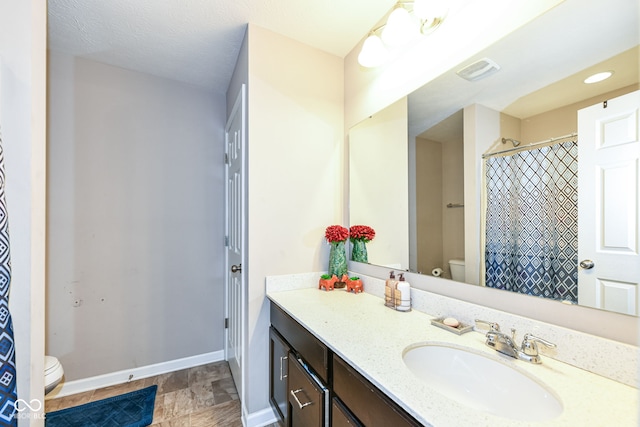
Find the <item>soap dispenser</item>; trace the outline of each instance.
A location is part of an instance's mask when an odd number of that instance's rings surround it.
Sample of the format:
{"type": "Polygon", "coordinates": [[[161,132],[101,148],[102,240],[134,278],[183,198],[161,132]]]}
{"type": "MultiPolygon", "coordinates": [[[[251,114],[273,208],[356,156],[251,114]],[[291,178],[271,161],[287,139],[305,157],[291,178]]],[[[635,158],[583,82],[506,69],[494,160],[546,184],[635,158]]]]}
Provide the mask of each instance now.
{"type": "Polygon", "coordinates": [[[398,281],[396,280],[394,271],[391,271],[388,278],[385,283],[385,305],[395,308],[396,304],[396,288],[398,281]]]}
{"type": "MultiPolygon", "coordinates": [[[[410,287],[409,283],[405,281],[403,273],[399,274],[399,280],[397,284],[397,293],[399,297],[400,301],[396,303],[396,309],[402,311],[407,311],[411,309],[410,294],[410,287]]],[[[396,301],[398,301],[398,297],[396,297],[396,301]]]]}

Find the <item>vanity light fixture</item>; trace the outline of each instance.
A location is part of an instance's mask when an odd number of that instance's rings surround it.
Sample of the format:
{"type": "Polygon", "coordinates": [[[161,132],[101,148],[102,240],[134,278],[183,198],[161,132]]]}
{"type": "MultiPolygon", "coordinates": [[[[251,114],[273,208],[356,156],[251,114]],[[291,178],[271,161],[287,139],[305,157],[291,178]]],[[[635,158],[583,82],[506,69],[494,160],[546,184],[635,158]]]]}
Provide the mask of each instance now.
{"type": "Polygon", "coordinates": [[[589,84],[591,84],[599,82],[604,80],[607,79],[613,75],[613,71],[606,71],[604,72],[600,72],[592,75],[588,77],[584,80],[584,83],[589,84]]]}
{"type": "Polygon", "coordinates": [[[389,49],[399,48],[416,40],[422,35],[428,34],[436,29],[443,22],[448,10],[442,0],[400,0],[394,7],[385,24],[373,29],[365,41],[358,56],[358,62],[364,67],[370,68],[378,66],[385,62],[389,55],[389,49]]]}

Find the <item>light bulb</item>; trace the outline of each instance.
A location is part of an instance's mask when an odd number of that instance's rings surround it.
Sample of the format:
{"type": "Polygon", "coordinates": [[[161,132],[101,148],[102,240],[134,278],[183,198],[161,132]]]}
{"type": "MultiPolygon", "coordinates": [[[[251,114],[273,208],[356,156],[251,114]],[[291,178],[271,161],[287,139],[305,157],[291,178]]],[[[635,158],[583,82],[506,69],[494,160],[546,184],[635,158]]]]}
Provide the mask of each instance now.
{"type": "Polygon", "coordinates": [[[398,7],[391,13],[383,30],[382,35],[382,41],[389,46],[399,46],[408,43],[419,36],[420,32],[418,23],[412,17],[407,10],[401,7],[398,7]]]}
{"type": "Polygon", "coordinates": [[[358,61],[362,66],[370,68],[379,66],[387,60],[388,53],[380,38],[376,34],[371,34],[364,42],[360,53],[358,56],[358,61]]]}

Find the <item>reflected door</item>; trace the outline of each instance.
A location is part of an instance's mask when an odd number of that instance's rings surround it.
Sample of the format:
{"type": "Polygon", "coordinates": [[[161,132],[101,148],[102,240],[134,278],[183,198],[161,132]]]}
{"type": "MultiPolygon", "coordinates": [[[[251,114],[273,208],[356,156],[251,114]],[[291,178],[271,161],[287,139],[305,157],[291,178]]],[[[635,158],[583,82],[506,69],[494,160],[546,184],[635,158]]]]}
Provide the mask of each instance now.
{"type": "Polygon", "coordinates": [[[639,124],[640,90],[578,111],[578,136],[579,190],[578,203],[580,214],[578,228],[579,243],[578,252],[579,261],[578,276],[579,289],[578,294],[579,304],[638,316],[640,273],[638,191],[640,187],[640,129],[639,124]]]}

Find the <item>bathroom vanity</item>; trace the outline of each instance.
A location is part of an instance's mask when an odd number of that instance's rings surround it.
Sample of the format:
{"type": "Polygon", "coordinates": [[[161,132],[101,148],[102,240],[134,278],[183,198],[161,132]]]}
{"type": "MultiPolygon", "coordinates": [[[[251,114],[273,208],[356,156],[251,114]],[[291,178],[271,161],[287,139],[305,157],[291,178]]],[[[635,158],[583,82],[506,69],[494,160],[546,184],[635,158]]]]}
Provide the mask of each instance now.
{"type": "Polygon", "coordinates": [[[276,305],[272,303],[270,313],[271,324],[270,333],[270,399],[272,406],[285,426],[353,426],[368,425],[407,427],[423,425],[410,415],[306,329],[276,305]]]}
{"type": "MultiPolygon", "coordinates": [[[[313,421],[305,421],[304,425],[427,426],[515,426],[541,422],[550,426],[601,425],[637,426],[638,392],[635,388],[542,355],[543,363],[538,365],[502,356],[485,345],[485,334],[473,331],[459,336],[430,324],[431,316],[415,308],[409,312],[399,312],[386,307],[372,280],[365,279],[365,292],[357,295],[340,290],[327,291],[319,290],[310,281],[296,285],[297,278],[280,280],[267,278],[267,295],[271,302],[271,380],[270,397],[274,408],[285,421],[285,425],[298,426],[303,415],[313,415],[313,421]],[[447,395],[447,391],[416,376],[405,363],[404,358],[411,348],[424,344],[445,346],[478,355],[525,376],[548,391],[550,399],[560,403],[560,413],[545,415],[534,408],[506,416],[500,409],[482,409],[447,395]]],[[[416,304],[433,294],[414,289],[411,295],[416,304]]],[[[576,343],[557,342],[558,346],[571,345],[576,343]]],[[[537,334],[544,336],[544,331],[538,329],[537,334]]]]}

